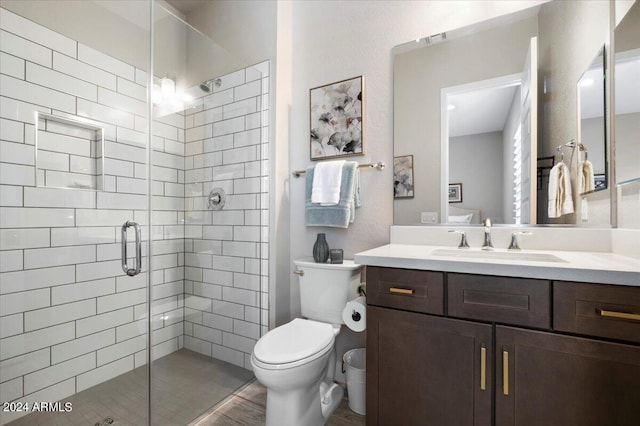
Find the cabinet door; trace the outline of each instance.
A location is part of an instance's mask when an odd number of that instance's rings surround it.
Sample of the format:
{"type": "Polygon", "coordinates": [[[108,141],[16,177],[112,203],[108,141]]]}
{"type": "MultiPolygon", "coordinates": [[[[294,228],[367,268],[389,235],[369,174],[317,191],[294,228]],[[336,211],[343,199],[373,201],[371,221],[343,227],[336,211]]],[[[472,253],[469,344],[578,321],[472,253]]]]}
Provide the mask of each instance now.
{"type": "Polygon", "coordinates": [[[492,326],[384,308],[369,306],[367,312],[367,350],[366,387],[367,425],[448,425],[472,425],[485,426],[491,424],[491,401],[493,370],[492,326]]]}
{"type": "Polygon", "coordinates": [[[498,326],[496,330],[496,426],[509,425],[561,425],[600,426],[604,425],[637,426],[640,420],[640,346],[613,343],[562,335],[498,326]]]}

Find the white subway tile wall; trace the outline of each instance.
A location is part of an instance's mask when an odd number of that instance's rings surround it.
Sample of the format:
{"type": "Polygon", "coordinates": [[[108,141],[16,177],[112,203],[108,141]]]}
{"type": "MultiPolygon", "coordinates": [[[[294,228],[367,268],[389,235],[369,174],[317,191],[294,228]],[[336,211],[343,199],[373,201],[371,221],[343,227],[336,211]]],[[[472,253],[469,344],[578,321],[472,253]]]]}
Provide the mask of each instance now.
{"type": "MultiPolygon", "coordinates": [[[[120,227],[125,220],[144,218],[147,207],[145,170],[146,80],[134,78],[145,73],[12,13],[3,8],[0,14],[2,66],[0,72],[0,306],[0,385],[4,399],[27,401],[56,401],[141,365],[146,358],[146,272],[135,278],[123,277],[119,257],[120,227]],[[107,145],[104,153],[90,145],[96,133],[50,121],[39,123],[38,164],[42,185],[68,187],[97,186],[96,178],[103,171],[100,162],[94,160],[104,154],[107,185],[103,191],[36,187],[34,111],[54,115],[87,117],[104,124],[107,145]]],[[[162,251],[161,261],[170,264],[168,275],[174,292],[163,291],[162,296],[176,299],[170,311],[171,322],[167,327],[171,332],[159,343],[158,352],[168,354],[167,348],[179,349],[179,338],[175,330],[182,327],[182,311],[176,312],[183,285],[183,269],[180,265],[184,243],[181,237],[174,246],[169,241],[162,251]],[[165,344],[172,338],[174,346],[165,344]]],[[[176,176],[184,172],[183,157],[174,158],[160,152],[160,162],[176,176]]],[[[183,204],[170,201],[165,209],[173,208],[171,225],[178,226],[183,204]]],[[[3,413],[0,424],[5,424],[19,415],[3,413]]],[[[182,126],[173,130],[175,135],[184,130],[182,126]]],[[[176,188],[170,188],[169,195],[173,197],[176,188]]]]}
{"type": "Polygon", "coordinates": [[[268,291],[268,262],[259,265],[261,259],[267,259],[266,245],[261,244],[261,236],[266,234],[269,219],[268,203],[261,203],[261,199],[268,196],[268,169],[260,167],[260,162],[269,160],[261,154],[268,152],[268,123],[252,120],[254,115],[268,108],[268,102],[263,102],[263,96],[268,95],[269,61],[220,77],[221,87],[215,87],[212,94],[205,96],[201,107],[187,112],[185,119],[185,224],[185,270],[184,303],[185,309],[184,346],[189,349],[250,369],[250,355],[257,340],[267,330],[268,306],[264,296],[268,291]],[[209,191],[217,187],[223,188],[227,195],[225,209],[218,211],[207,210],[207,198],[209,191]]]}
{"type": "MultiPolygon", "coordinates": [[[[142,275],[125,277],[120,266],[120,228],[127,219],[141,222],[144,241],[148,238],[146,98],[147,73],[3,9],[0,14],[0,386],[4,397],[20,401],[57,401],[146,363],[147,302],[150,299],[145,281],[151,280],[152,358],[157,359],[183,347],[250,369],[249,356],[256,341],[267,329],[268,307],[267,244],[262,244],[268,232],[268,123],[260,123],[259,114],[268,108],[268,61],[221,77],[222,85],[197,101],[199,107],[154,119],[151,175],[153,269],[149,274],[145,247],[142,275]],[[71,184],[97,186],[85,177],[105,173],[102,191],[37,187],[37,182],[44,183],[45,171],[36,172],[34,111],[55,115],[86,117],[105,126],[105,152],[93,152],[72,129],[55,128],[37,142],[47,155],[39,155],[38,167],[46,171],[47,186],[67,186],[71,184]],[[227,206],[221,212],[207,209],[206,196],[213,187],[222,187],[227,193],[227,206]],[[86,160],[104,155],[104,166],[86,160]]],[[[2,416],[1,425],[17,416],[2,416]]]]}

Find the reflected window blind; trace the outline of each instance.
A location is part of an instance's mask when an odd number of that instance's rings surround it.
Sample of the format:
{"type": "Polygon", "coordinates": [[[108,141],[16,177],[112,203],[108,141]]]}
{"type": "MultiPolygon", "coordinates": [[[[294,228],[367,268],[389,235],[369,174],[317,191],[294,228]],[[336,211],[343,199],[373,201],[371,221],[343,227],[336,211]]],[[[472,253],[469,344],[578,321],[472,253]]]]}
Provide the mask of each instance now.
{"type": "Polygon", "coordinates": [[[513,203],[514,207],[513,212],[513,223],[517,224],[521,224],[522,218],[522,154],[521,131],[521,127],[518,127],[515,133],[514,139],[513,150],[513,203]]]}

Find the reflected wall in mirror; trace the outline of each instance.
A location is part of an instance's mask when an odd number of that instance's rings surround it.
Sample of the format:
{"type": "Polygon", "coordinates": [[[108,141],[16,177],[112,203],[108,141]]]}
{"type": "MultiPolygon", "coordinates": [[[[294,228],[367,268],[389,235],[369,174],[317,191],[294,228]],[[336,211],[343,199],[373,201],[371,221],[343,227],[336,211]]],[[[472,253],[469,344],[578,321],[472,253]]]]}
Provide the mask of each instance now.
{"type": "Polygon", "coordinates": [[[636,1],[624,16],[622,20],[615,29],[615,103],[616,183],[623,184],[640,180],[640,2],[636,1]]]}
{"type": "Polygon", "coordinates": [[[460,218],[465,217],[477,210],[469,223],[479,224],[482,217],[491,217],[495,223],[522,223],[522,176],[529,173],[522,161],[521,117],[521,73],[509,76],[443,89],[441,113],[447,122],[443,127],[442,152],[448,151],[448,167],[442,166],[442,178],[446,183],[458,182],[465,186],[466,197],[453,207],[443,201],[442,217],[447,217],[447,223],[460,223],[460,218]]]}
{"type": "Polygon", "coordinates": [[[579,193],[583,195],[593,191],[606,190],[608,181],[607,174],[607,155],[605,119],[605,70],[604,47],[602,47],[596,56],[591,65],[580,78],[577,89],[578,97],[578,121],[579,125],[578,138],[578,145],[574,149],[574,155],[578,156],[577,161],[578,165],[577,178],[579,193]]]}
{"type": "MultiPolygon", "coordinates": [[[[538,55],[532,55],[538,64],[531,77],[536,78],[531,91],[539,100],[524,119],[531,131],[522,137],[531,138],[532,154],[523,164],[521,179],[534,183],[531,190],[520,190],[536,194],[530,197],[529,206],[520,208],[530,211],[529,217],[521,216],[521,223],[547,223],[547,193],[536,189],[535,157],[554,156],[556,146],[577,138],[576,82],[592,61],[594,52],[608,41],[609,1],[554,1],[491,20],[406,43],[394,48],[394,156],[414,155],[414,181],[421,189],[412,200],[394,201],[394,225],[420,224],[420,218],[438,216],[441,224],[449,220],[448,183],[461,181],[453,175],[456,165],[473,163],[471,170],[478,182],[485,174],[479,167],[490,160],[472,156],[465,158],[460,156],[472,151],[444,145],[442,134],[448,126],[449,107],[442,108],[442,90],[523,73],[532,38],[537,37],[538,55]],[[534,149],[536,133],[538,149],[534,149]]],[[[505,167],[505,150],[512,155],[511,148],[502,145],[502,155],[494,154],[492,158],[502,157],[502,178],[498,184],[486,182],[473,191],[465,182],[464,208],[478,213],[478,218],[495,217],[494,223],[515,223],[515,206],[505,206],[515,194],[511,179],[505,167]],[[471,205],[471,200],[488,200],[495,196],[497,186],[502,201],[490,202],[490,207],[483,207],[480,201],[471,205]]],[[[554,223],[576,223],[572,215],[554,223]]],[[[501,129],[488,130],[484,133],[505,131],[506,117],[501,129]]],[[[521,97],[514,93],[512,100],[521,97]]]]}

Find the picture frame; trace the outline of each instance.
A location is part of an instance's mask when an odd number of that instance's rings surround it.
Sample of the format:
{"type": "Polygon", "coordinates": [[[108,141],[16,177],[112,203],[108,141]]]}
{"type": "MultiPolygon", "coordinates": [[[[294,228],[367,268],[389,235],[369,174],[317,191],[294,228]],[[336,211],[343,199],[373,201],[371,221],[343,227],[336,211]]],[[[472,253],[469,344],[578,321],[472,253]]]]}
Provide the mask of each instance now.
{"type": "Polygon", "coordinates": [[[462,183],[452,183],[454,184],[449,184],[448,189],[448,199],[449,203],[462,203],[463,200],[462,195],[462,183]]]}
{"type": "Polygon", "coordinates": [[[356,77],[321,86],[310,89],[310,160],[315,161],[331,158],[364,155],[364,80],[363,76],[356,77]]]}
{"type": "Polygon", "coordinates": [[[594,191],[597,191],[605,189],[607,185],[606,180],[605,174],[595,174],[594,177],[594,191]]]}
{"type": "Polygon", "coordinates": [[[394,157],[393,162],[393,175],[394,183],[393,187],[394,191],[394,199],[414,198],[413,160],[413,155],[405,155],[403,156],[394,157]]]}

